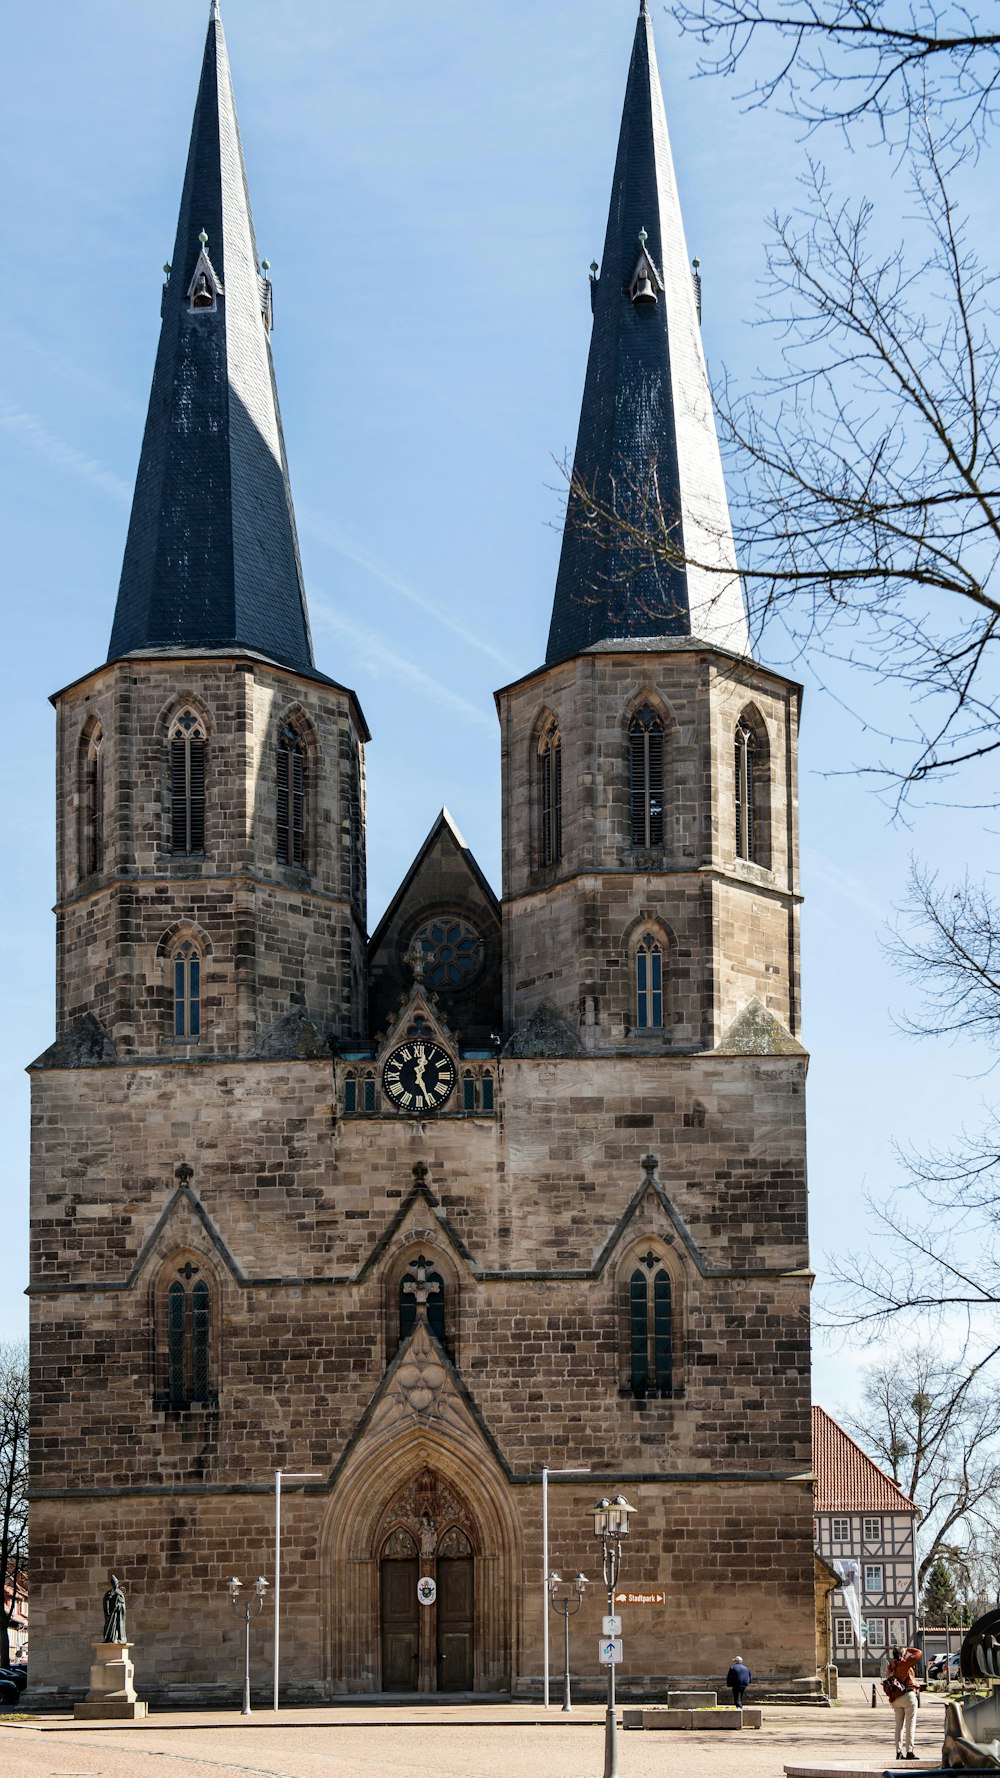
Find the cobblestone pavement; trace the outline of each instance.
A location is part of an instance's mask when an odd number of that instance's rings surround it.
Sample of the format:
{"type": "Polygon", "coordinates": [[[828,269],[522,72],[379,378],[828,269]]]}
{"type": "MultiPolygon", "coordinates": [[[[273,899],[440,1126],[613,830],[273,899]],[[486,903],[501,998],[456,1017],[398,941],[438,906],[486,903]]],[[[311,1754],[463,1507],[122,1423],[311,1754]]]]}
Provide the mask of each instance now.
{"type": "MultiPolygon", "coordinates": [[[[0,1722],[0,1775],[4,1778],[232,1778],[515,1778],[602,1778],[604,1720],[598,1708],[582,1706],[567,1720],[558,1710],[519,1705],[450,1706],[392,1709],[372,1705],[321,1711],[258,1711],[248,1720],[233,1714],[157,1715],[141,1725],[104,1726],[54,1718],[0,1722]]],[[[831,1710],[764,1708],[764,1728],[739,1734],[619,1732],[619,1778],[782,1778],[785,1763],[893,1762],[893,1717],[884,1702],[875,1710],[849,1702],[831,1710]]],[[[942,1712],[939,1702],[921,1708],[916,1746],[923,1759],[934,1759],[941,1746],[942,1712]]]]}

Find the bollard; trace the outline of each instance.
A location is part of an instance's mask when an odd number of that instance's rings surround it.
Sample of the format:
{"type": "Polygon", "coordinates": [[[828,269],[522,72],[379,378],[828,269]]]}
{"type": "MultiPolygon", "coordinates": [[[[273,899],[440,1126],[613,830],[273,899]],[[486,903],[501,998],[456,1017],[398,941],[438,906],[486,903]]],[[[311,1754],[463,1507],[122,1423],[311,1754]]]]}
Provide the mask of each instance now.
{"type": "Polygon", "coordinates": [[[871,1698],[871,1708],[874,1709],[877,1707],[877,1691],[875,1682],[872,1683],[871,1698]]]}

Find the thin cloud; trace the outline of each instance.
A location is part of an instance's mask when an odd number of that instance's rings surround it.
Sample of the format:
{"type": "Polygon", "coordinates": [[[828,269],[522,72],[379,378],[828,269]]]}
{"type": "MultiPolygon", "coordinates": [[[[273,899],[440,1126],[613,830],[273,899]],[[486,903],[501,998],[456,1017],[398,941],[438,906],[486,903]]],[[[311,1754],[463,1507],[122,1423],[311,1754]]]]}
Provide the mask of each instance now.
{"type": "Polygon", "coordinates": [[[0,428],[51,466],[72,475],[94,487],[127,509],[131,504],[132,488],[103,464],[89,457],[47,429],[41,420],[0,396],[0,428]]]}
{"type": "Polygon", "coordinates": [[[885,921],[887,911],[885,905],[880,905],[872,899],[866,885],[820,852],[803,847],[802,858],[802,874],[807,883],[814,880],[824,883],[844,899],[851,902],[871,915],[881,924],[885,921]]]}
{"type": "Polygon", "coordinates": [[[396,571],[338,532],[307,518],[302,527],[310,535],[361,567],[374,578],[432,617],[437,624],[449,630],[469,646],[496,662],[507,671],[514,671],[507,657],[487,640],[469,630],[403,579],[396,571]]]}
{"type": "Polygon", "coordinates": [[[377,635],[333,608],[322,599],[314,596],[310,602],[314,617],[328,630],[351,643],[360,666],[373,675],[381,675],[410,687],[435,706],[449,708],[469,723],[495,734],[495,724],[484,711],[451,691],[408,659],[389,649],[377,635]]]}

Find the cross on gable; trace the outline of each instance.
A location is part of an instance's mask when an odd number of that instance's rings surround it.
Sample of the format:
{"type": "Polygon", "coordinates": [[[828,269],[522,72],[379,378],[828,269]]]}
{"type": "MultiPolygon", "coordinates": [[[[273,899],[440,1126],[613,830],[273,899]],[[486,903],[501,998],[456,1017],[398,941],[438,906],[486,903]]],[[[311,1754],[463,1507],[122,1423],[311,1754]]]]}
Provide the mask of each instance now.
{"type": "Polygon", "coordinates": [[[404,1294],[414,1297],[417,1315],[426,1317],[428,1299],[440,1291],[441,1287],[439,1281],[429,1278],[426,1260],[421,1256],[415,1263],[412,1276],[406,1278],[402,1286],[404,1294]]]}

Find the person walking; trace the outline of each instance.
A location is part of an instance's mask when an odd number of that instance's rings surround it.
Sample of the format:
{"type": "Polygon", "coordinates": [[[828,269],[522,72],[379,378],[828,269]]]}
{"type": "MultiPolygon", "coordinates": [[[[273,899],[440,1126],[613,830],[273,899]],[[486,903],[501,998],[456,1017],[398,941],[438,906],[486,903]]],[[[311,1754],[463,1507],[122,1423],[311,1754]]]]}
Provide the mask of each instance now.
{"type": "Polygon", "coordinates": [[[913,1737],[920,1685],[914,1674],[914,1667],[923,1656],[919,1648],[893,1646],[883,1688],[892,1705],[895,1718],[896,1760],[915,1760],[917,1756],[913,1748],[913,1737]]]}
{"type": "Polygon", "coordinates": [[[726,1677],[725,1683],[732,1691],[734,1705],[738,1708],[742,1707],[744,1694],[752,1680],[752,1674],[749,1668],[743,1661],[741,1656],[737,1655],[733,1660],[726,1677]]]}

